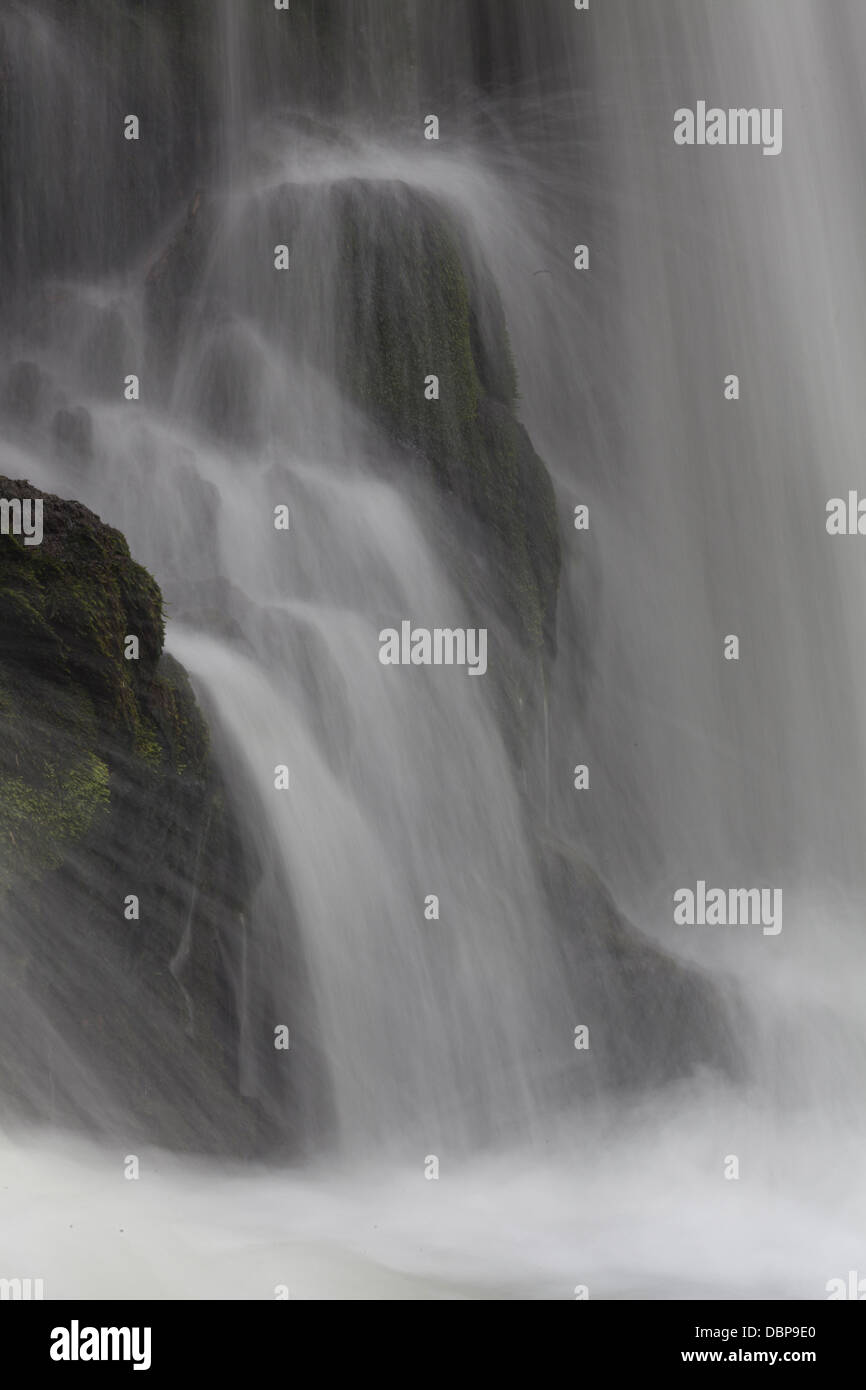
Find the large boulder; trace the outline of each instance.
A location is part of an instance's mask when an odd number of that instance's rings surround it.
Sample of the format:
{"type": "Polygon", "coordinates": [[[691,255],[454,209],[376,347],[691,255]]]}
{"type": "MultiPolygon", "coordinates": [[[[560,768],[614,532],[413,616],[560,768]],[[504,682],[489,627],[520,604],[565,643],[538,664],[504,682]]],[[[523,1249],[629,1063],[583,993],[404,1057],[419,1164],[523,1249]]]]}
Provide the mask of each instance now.
{"type": "Polygon", "coordinates": [[[26,482],[0,478],[0,498],[42,500],[44,534],[41,544],[27,545],[22,535],[0,535],[0,993],[0,1096],[6,1106],[37,1117],[122,1128],[181,1147],[253,1149],[276,1136],[287,1097],[267,1029],[259,1042],[257,1071],[274,1071],[270,1105],[240,1099],[241,1029],[236,997],[249,905],[257,873],[256,855],[232,815],[211,752],[207,726],[182,668],[163,649],[164,623],[160,591],[152,577],[132,559],[124,537],[80,504],[41,493],[26,482]]]}

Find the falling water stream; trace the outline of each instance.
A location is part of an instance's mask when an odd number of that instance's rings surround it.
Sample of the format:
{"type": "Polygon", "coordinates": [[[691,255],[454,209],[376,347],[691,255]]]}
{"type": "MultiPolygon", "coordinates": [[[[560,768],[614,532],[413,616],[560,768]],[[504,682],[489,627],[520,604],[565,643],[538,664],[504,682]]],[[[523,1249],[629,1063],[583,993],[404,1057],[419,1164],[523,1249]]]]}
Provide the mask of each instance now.
{"type": "MultiPolygon", "coordinates": [[[[866,98],[850,54],[866,41],[863,7],[806,0],[610,0],[587,17],[555,3],[508,5],[486,27],[488,91],[470,90],[458,56],[469,43],[457,7],[417,6],[418,91],[435,110],[435,81],[448,72],[449,137],[421,152],[374,65],[347,109],[320,120],[280,93],[249,5],[214,6],[212,235],[200,298],[220,312],[186,311],[173,360],[160,360],[145,308],[146,271],[183,217],[183,198],[170,198],[151,245],[96,255],[99,278],[80,274],[49,246],[40,294],[16,310],[8,357],[38,361],[50,398],[35,428],[4,433],[0,473],[79,500],[122,531],[167,598],[167,648],[187,668],[235,785],[237,808],[268,862],[251,912],[239,993],[266,979],[275,1011],[291,996],[296,938],[302,948],[333,1096],[333,1133],[304,1161],[242,1166],[146,1151],[138,1184],[118,1178],[117,1149],[49,1129],[0,1137],[2,1265],[45,1278],[49,1296],[271,1297],[279,1284],[297,1298],[568,1298],[584,1283],[593,1297],[823,1297],[826,1280],[863,1265],[866,1035],[861,897],[864,747],[858,676],[866,638],[866,566],[856,542],[826,536],[825,501],[856,486],[866,423],[866,282],[861,268],[866,186],[856,152],[866,98]],[[499,287],[518,373],[521,417],[556,483],[565,547],[545,751],[519,776],[482,687],[462,671],[382,668],[377,632],[406,618],[429,627],[463,621],[447,510],[431,485],[338,392],[331,370],[343,325],[333,198],[350,182],[362,217],[384,217],[382,188],[407,187],[446,209],[499,287]],[[694,1064],[667,1087],[562,1099],[563,1076],[574,1063],[575,983],[562,973],[527,824],[579,848],[642,934],[716,978],[740,1054],[735,1079],[694,1064]],[[784,153],[674,147],[673,110],[700,101],[785,108],[784,153]],[[674,927],[672,893],[697,881],[784,890],[784,929],[674,927]],[[61,399],[89,412],[93,436],[86,463],[57,452],[48,425],[61,399]],[[265,248],[280,214],[291,218],[294,286],[279,302],[265,248]],[[140,372],[142,401],[123,402],[114,381],[140,372]],[[444,905],[439,923],[425,922],[421,905],[434,892],[444,905]],[[572,269],[573,246],[591,244],[590,273],[572,269]],[[740,663],[722,660],[725,634],[740,634],[740,663]],[[591,793],[575,793],[571,770],[590,765],[591,793]],[[291,507],[289,535],[273,531],[274,506],[291,507]],[[590,505],[590,532],[571,529],[576,504],[590,505]],[[740,373],[742,400],[723,400],[727,373],[740,373]],[[276,764],[290,768],[290,795],[274,792],[276,764]],[[723,1180],[729,1154],[740,1157],[740,1181],[723,1180]],[[440,1159],[439,1181],[424,1180],[429,1154],[440,1159]]],[[[49,148],[49,102],[115,106],[114,74],[94,89],[85,26],[70,49],[54,6],[11,5],[4,38],[46,93],[29,117],[49,148]]],[[[158,86],[167,51],[153,38],[140,67],[158,86]]],[[[241,1058],[241,1089],[254,1097],[261,1083],[252,1046],[241,1058]]],[[[87,209],[68,236],[95,237],[87,209]]],[[[374,39],[388,5],[367,3],[374,39]]]]}

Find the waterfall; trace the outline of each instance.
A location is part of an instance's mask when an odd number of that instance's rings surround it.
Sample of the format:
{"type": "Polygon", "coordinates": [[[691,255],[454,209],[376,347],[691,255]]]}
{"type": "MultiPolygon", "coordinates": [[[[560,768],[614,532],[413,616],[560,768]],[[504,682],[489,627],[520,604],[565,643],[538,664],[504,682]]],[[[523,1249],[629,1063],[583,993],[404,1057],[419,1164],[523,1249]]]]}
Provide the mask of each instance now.
{"type": "MultiPolygon", "coordinates": [[[[165,594],[168,650],[190,675],[254,870],[239,939],[229,945],[238,1096],[268,1112],[278,1143],[246,1164],[178,1156],[136,1140],[150,1175],[135,1212],[100,1187],[124,1147],[102,1079],[71,1049],[64,1080],[84,1121],[77,1132],[9,1124],[0,1155],[18,1202],[6,1260],[43,1269],[55,1289],[100,1297],[115,1278],[128,1296],[263,1296],[287,1281],[300,1297],[566,1297],[587,1282],[594,1297],[822,1297],[826,1280],[857,1263],[864,1137],[856,1106],[866,1056],[860,899],[864,750],[857,678],[866,576],[855,540],[827,536],[825,503],[855,487],[863,418],[864,294],[858,238],[866,194],[855,160],[864,99],[852,54],[866,34],[855,0],[820,10],[816,0],[612,0],[584,15],[552,0],[312,5],[87,3],[74,19],[49,0],[29,0],[0,17],[1,188],[22,184],[4,215],[1,474],[84,504],[122,533],[165,594]],[[505,326],[519,393],[515,410],[553,481],[563,558],[555,617],[531,607],[509,517],[495,510],[507,483],[469,478],[455,454],[463,405],[443,406],[442,452],[426,456],[406,394],[436,340],[430,324],[401,322],[455,258],[467,296],[472,376],[496,429],[508,416],[505,326]],[[676,147],[673,111],[700,101],[785,108],[784,152],[676,147]],[[491,673],[382,665],[379,633],[408,621],[423,629],[490,628],[491,673]],[[675,926],[674,893],[696,883],[783,891],[784,929],[675,926]],[[51,1254],[56,1226],[88,1225],[96,1208],[130,1240],[103,1239],[103,1269],[75,1267],[72,1245],[51,1254]],[[394,380],[370,380],[371,353],[389,341],[394,380]],[[276,1083],[271,1038],[284,1025],[292,1039],[276,1083]],[[127,114],[141,117],[140,140],[123,141],[127,114]],[[740,636],[740,661],[723,659],[727,634],[740,636]],[[575,243],[589,245],[590,270],[575,270],[575,243]],[[727,374],[740,376],[741,399],[724,399],[727,374]],[[439,118],[439,140],[424,141],[427,112],[439,118]],[[589,531],[572,526],[577,505],[590,507],[589,531]],[[733,1153],[744,1180],[723,1179],[733,1153]]],[[[10,1003],[10,1029],[40,1028],[63,1054],[63,1026],[22,996],[10,1003]]],[[[465,368],[443,358],[428,369],[458,396],[465,368]]],[[[190,940],[182,935],[171,965],[184,992],[190,940]]],[[[181,1104],[188,1083],[166,1058],[165,1086],[181,1104]]],[[[524,513],[536,504],[520,474],[524,513]]]]}

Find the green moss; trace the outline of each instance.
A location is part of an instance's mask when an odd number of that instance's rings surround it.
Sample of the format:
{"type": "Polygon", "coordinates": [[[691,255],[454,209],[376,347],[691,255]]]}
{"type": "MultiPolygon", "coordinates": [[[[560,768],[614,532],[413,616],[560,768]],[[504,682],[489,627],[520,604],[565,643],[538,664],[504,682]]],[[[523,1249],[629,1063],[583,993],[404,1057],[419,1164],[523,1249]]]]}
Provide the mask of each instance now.
{"type": "Polygon", "coordinates": [[[0,893],[8,888],[15,876],[38,880],[47,870],[59,867],[69,850],[89,832],[98,813],[109,805],[109,774],[107,764],[93,754],[87,755],[68,766],[44,765],[39,769],[41,786],[34,785],[31,777],[0,776],[0,893]]]}
{"type": "Polygon", "coordinates": [[[138,725],[134,746],[136,755],[152,768],[159,768],[163,761],[164,755],[164,749],[155,726],[146,720],[141,720],[138,725]]]}

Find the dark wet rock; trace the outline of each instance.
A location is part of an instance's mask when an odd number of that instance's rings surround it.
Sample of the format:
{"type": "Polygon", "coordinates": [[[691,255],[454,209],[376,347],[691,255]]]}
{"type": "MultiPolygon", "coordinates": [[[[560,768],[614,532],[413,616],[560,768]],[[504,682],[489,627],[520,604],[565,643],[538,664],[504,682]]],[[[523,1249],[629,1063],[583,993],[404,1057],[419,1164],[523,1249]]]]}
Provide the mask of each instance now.
{"type": "Polygon", "coordinates": [[[236,992],[251,901],[259,871],[257,854],[234,818],[210,749],[209,730],[184,671],[163,649],[164,625],[161,594],[152,576],[132,560],[124,537],[82,506],[0,478],[0,498],[43,501],[43,543],[27,547],[22,536],[0,536],[0,955],[0,1092],[5,1108],[52,1120],[112,1126],[179,1147],[252,1149],[281,1137],[304,1112],[296,1096],[287,1107],[284,1082],[266,1078],[275,1061],[270,1029],[255,1046],[265,1102],[240,1097],[241,1041],[236,992]],[[126,660],[130,636],[138,639],[138,660],[126,660]],[[139,918],[127,916],[130,896],[139,898],[139,918]]]}

